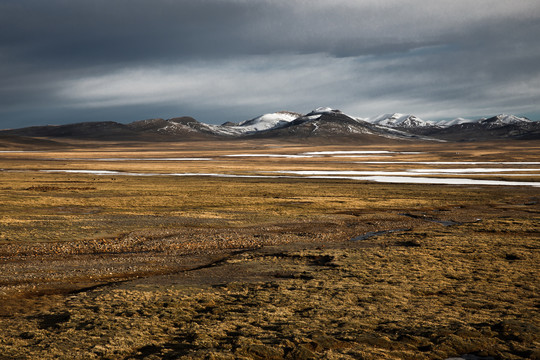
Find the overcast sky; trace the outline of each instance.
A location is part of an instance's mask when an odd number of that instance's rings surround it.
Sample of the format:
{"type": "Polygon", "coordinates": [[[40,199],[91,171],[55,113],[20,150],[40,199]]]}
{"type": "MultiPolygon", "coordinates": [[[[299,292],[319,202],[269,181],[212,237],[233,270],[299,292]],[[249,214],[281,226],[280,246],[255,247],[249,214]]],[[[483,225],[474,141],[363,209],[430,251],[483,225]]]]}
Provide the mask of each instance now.
{"type": "Polygon", "coordinates": [[[390,112],[411,113],[428,120],[495,115],[501,113],[524,115],[534,120],[540,120],[540,0],[530,0],[210,0],[0,0],[0,128],[106,120],[126,122],[149,118],[189,115],[208,124],[247,120],[263,113],[286,110],[305,113],[319,106],[331,106],[354,116],[367,117],[390,112]]]}

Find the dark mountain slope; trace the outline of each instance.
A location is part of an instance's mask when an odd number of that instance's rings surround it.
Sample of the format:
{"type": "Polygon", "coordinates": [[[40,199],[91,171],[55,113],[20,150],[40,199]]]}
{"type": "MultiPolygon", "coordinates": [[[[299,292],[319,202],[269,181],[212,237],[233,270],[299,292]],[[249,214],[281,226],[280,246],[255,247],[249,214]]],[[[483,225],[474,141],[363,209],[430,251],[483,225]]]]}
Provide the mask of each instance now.
{"type": "Polygon", "coordinates": [[[64,125],[56,125],[38,126],[2,131],[3,134],[10,135],[41,137],[64,138],[91,139],[107,139],[134,135],[137,133],[128,128],[126,125],[109,121],[107,122],[87,122],[64,125]]]}
{"type": "Polygon", "coordinates": [[[309,139],[320,141],[336,143],[345,142],[377,143],[402,140],[409,140],[419,138],[418,136],[355,119],[336,110],[319,114],[317,113],[311,113],[305,116],[300,117],[280,128],[256,133],[248,137],[260,138],[309,139]]]}
{"type": "Polygon", "coordinates": [[[305,141],[333,143],[348,142],[374,143],[392,141],[482,141],[500,139],[508,139],[531,140],[540,139],[540,123],[512,115],[501,115],[475,120],[457,119],[436,124],[424,121],[411,115],[387,114],[371,119],[356,118],[330,108],[319,108],[305,115],[288,112],[265,114],[244,122],[213,125],[202,123],[191,117],[180,117],[168,119],[148,119],[125,124],[110,121],[106,122],[87,122],[64,125],[37,126],[18,129],[1,130],[0,135],[62,139],[96,140],[111,141],[178,141],[232,139],[283,139],[289,141],[305,141]]]}
{"type": "Polygon", "coordinates": [[[204,131],[206,125],[199,122],[192,118],[186,117],[167,120],[159,119],[154,119],[138,121],[128,124],[123,124],[115,122],[87,122],[64,125],[59,125],[37,126],[18,129],[6,130],[0,131],[0,134],[35,137],[56,138],[66,138],[96,140],[119,141],[127,140],[130,141],[163,141],[186,140],[193,140],[210,138],[214,136],[210,131],[204,131]]]}
{"type": "Polygon", "coordinates": [[[486,119],[482,119],[472,122],[452,125],[448,127],[419,129],[415,132],[450,141],[479,141],[499,139],[520,139],[525,140],[540,139],[540,122],[506,115],[498,115],[486,119]]]}

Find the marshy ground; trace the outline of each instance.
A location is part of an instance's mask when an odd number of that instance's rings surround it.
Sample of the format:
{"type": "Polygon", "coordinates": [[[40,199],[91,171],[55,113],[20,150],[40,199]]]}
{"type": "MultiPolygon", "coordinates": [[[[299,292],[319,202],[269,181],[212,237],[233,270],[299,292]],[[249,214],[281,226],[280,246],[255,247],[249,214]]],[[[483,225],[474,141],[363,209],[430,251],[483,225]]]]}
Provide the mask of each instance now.
{"type": "Polygon", "coordinates": [[[418,168],[522,168],[527,170],[473,175],[473,179],[539,182],[538,148],[535,143],[394,145],[385,147],[335,146],[320,147],[276,144],[200,142],[189,144],[127,145],[101,144],[99,151],[88,144],[75,144],[68,149],[0,154],[0,302],[0,358],[219,359],[444,359],[468,354],[495,359],[540,359],[540,325],[538,287],[540,251],[540,188],[531,186],[506,186],[397,184],[333,178],[176,176],[155,174],[188,174],[267,175],[281,170],[370,171],[404,171],[418,168]],[[297,155],[323,151],[329,154],[317,157],[257,157],[252,154],[297,155]],[[45,172],[41,170],[75,170],[79,172],[45,172]],[[147,174],[128,177],[125,173],[147,174]]]}

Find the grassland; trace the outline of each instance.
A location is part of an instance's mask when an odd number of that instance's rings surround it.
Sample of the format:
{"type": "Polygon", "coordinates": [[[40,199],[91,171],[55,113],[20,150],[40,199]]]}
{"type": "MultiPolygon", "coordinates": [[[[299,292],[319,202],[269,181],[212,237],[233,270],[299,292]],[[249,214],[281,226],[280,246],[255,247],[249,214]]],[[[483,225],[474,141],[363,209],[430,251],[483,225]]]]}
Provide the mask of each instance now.
{"type": "MultiPolygon", "coordinates": [[[[397,152],[391,159],[414,161],[537,161],[538,147],[535,143],[475,144],[419,144],[387,146],[306,146],[278,143],[199,142],[184,144],[97,144],[74,143],[69,147],[44,151],[1,154],[0,211],[0,358],[217,359],[440,359],[467,354],[503,359],[539,358],[540,330],[538,283],[540,252],[540,189],[528,186],[461,186],[376,183],[341,179],[181,176],[137,176],[47,172],[41,170],[101,170],[152,174],[201,173],[252,175],[287,169],[347,170],[359,166],[372,170],[400,170],[414,165],[379,163],[355,165],[361,159],[225,157],[236,154],[300,154],[313,151],[390,150],[397,152]],[[162,161],[140,160],[177,157],[213,159],[197,161],[162,161]]],[[[538,176],[514,177],[497,174],[487,178],[538,181],[538,176]]],[[[371,160],[390,160],[381,154],[371,160]]]]}

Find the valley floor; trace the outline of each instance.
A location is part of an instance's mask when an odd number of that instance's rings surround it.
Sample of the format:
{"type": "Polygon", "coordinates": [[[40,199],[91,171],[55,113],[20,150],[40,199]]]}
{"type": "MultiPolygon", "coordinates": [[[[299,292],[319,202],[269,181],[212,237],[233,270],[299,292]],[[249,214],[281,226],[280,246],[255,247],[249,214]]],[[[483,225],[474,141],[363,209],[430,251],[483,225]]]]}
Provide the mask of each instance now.
{"type": "Polygon", "coordinates": [[[356,178],[370,172],[394,172],[402,176],[540,183],[537,144],[516,142],[497,144],[427,144],[384,146],[299,146],[285,143],[201,143],[136,145],[102,144],[99,150],[82,143],[68,149],[37,152],[5,152],[0,154],[0,302],[0,359],[66,358],[125,359],[445,359],[469,354],[485,359],[540,359],[540,325],[538,289],[540,250],[540,187],[528,185],[486,185],[478,183],[455,185],[380,182],[356,178]],[[324,177],[308,178],[313,171],[326,172],[324,177]]]}

